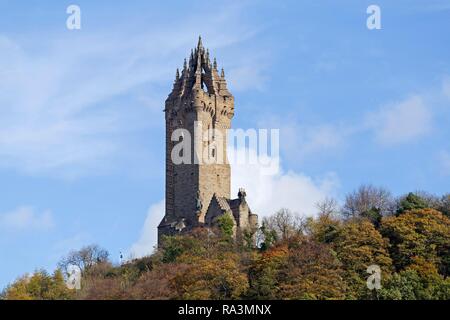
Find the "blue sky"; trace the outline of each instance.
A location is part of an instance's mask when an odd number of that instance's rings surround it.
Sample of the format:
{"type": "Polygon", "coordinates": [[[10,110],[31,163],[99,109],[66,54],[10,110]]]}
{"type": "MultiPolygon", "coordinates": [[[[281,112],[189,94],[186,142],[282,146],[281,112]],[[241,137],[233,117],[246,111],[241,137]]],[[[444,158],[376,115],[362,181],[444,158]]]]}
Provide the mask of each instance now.
{"type": "Polygon", "coordinates": [[[109,250],[115,262],[120,251],[138,256],[149,252],[155,240],[156,225],[163,211],[164,183],[164,101],[171,89],[176,70],[195,45],[199,34],[225,71],[229,86],[236,99],[236,113],[232,126],[239,128],[280,128],[281,170],[276,176],[258,177],[258,168],[233,168],[233,190],[245,185],[253,211],[266,216],[282,206],[303,214],[314,214],[314,201],[331,195],[342,201],[346,193],[365,183],[388,187],[396,196],[415,189],[441,194],[450,191],[450,1],[179,1],[8,1],[0,1],[0,288],[22,274],[43,267],[51,270],[63,255],[86,244],[97,243],[109,250]],[[73,3],[79,5],[82,13],[82,30],[70,31],[66,28],[66,8],[73,3]],[[381,7],[382,30],[368,30],[366,9],[372,3],[381,7]]]}

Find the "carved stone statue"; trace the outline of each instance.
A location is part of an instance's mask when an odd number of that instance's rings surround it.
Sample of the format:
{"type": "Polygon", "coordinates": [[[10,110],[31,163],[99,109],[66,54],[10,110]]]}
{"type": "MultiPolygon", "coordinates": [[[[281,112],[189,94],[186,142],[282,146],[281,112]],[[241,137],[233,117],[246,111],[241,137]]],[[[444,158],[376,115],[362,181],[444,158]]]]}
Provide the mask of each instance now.
{"type": "Polygon", "coordinates": [[[203,208],[203,205],[200,193],[200,191],[197,191],[196,202],[196,209],[198,214],[200,213],[203,208]]]}

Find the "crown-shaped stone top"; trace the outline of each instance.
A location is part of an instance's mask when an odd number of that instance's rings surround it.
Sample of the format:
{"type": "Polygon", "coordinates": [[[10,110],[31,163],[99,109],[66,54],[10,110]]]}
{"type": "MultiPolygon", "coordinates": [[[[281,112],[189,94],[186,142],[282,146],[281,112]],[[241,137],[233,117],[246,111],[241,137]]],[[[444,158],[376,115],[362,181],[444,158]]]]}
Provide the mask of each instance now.
{"type": "Polygon", "coordinates": [[[178,69],[177,71],[173,89],[168,99],[174,99],[188,96],[192,93],[202,89],[211,95],[228,96],[232,94],[228,91],[223,68],[219,76],[216,58],[211,62],[209,55],[209,50],[204,48],[201,37],[199,37],[198,43],[196,48],[192,50],[188,62],[185,58],[181,76],[178,69]]]}

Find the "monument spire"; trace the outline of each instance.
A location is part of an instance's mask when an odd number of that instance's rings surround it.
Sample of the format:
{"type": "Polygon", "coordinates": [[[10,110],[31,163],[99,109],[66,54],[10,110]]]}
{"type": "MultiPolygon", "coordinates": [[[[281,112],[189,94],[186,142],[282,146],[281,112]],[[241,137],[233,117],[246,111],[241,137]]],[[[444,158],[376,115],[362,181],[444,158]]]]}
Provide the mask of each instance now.
{"type": "Polygon", "coordinates": [[[231,199],[231,169],[227,159],[227,131],[231,126],[231,122],[234,115],[234,98],[227,88],[224,70],[218,71],[216,58],[211,63],[208,49],[204,47],[200,35],[196,48],[192,50],[188,60],[184,59],[183,71],[177,70],[174,88],[166,100],[165,106],[166,130],[166,198],[165,215],[158,227],[158,242],[160,246],[163,236],[170,236],[188,232],[197,227],[205,227],[209,228],[215,226],[217,218],[222,215],[228,215],[233,219],[234,233],[243,231],[247,229],[256,230],[257,224],[257,215],[251,212],[242,190],[238,199],[231,199]],[[214,143],[214,147],[209,159],[210,163],[197,163],[192,157],[186,162],[176,163],[173,159],[173,153],[176,143],[172,139],[173,134],[179,129],[184,129],[188,132],[196,132],[198,122],[202,122],[200,136],[204,136],[211,127],[218,133],[207,140],[209,147],[214,143]]]}

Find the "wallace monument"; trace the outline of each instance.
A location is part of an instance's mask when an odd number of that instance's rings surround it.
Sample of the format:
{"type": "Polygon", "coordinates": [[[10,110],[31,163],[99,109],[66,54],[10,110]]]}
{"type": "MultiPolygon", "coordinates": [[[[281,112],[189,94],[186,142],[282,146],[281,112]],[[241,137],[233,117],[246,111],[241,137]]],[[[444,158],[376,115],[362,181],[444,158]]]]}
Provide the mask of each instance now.
{"type": "Polygon", "coordinates": [[[223,215],[228,215],[232,218],[234,236],[245,230],[256,230],[258,223],[258,216],[251,211],[247,203],[245,190],[240,188],[237,199],[230,199],[231,172],[226,150],[227,144],[227,130],[231,128],[231,121],[234,115],[234,98],[227,88],[224,70],[219,73],[216,60],[211,62],[208,50],[203,47],[200,37],[197,47],[192,51],[188,63],[186,59],[181,74],[177,71],[173,89],[165,103],[166,137],[166,158],[165,215],[158,227],[158,243],[160,244],[163,235],[174,235],[187,232],[198,227],[213,227],[217,219],[223,215]],[[203,152],[198,149],[206,150],[208,161],[204,160],[203,152]],[[184,144],[187,148],[179,150],[176,145],[184,144]],[[180,161],[174,160],[174,156],[184,159],[180,161]]]}

